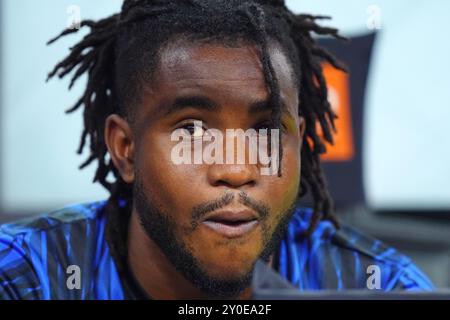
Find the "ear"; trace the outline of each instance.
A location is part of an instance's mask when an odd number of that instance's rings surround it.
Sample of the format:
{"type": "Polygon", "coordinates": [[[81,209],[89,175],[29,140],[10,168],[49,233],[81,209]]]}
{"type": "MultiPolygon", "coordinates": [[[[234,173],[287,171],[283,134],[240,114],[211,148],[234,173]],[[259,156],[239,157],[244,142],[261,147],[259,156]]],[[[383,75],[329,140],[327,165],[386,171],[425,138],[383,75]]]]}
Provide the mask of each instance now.
{"type": "Polygon", "coordinates": [[[104,133],[105,141],[109,154],[113,163],[123,180],[127,183],[132,183],[134,180],[134,141],[131,128],[126,120],[116,114],[108,116],[106,120],[104,133]]]}
{"type": "Polygon", "coordinates": [[[304,118],[305,117],[300,116],[299,119],[299,135],[300,141],[303,141],[306,128],[306,122],[304,118]]]}

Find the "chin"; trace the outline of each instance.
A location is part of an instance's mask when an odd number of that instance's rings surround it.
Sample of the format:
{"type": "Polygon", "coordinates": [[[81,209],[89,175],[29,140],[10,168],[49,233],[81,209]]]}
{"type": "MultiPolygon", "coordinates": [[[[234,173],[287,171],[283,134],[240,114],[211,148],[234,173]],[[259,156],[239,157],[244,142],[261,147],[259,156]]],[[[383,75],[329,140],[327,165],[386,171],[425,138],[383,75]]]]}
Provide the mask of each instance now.
{"type": "Polygon", "coordinates": [[[228,250],[220,250],[221,255],[198,258],[202,266],[206,273],[212,277],[224,279],[235,279],[246,275],[251,272],[258,257],[255,253],[257,251],[248,252],[248,250],[241,250],[237,248],[235,248],[228,250]]]}

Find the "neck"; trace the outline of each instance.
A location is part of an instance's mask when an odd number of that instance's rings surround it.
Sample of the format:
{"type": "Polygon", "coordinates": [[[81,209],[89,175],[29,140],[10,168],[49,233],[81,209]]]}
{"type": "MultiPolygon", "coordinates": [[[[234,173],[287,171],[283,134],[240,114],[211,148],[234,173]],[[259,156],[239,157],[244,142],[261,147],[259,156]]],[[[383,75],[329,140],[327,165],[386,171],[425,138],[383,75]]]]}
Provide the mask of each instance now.
{"type": "MultiPolygon", "coordinates": [[[[128,239],[128,262],[132,272],[140,285],[152,299],[156,299],[169,300],[173,299],[177,300],[190,299],[208,299],[212,298],[196,287],[181,274],[175,268],[156,244],[148,237],[139,221],[138,214],[133,210],[129,226],[128,239]]],[[[236,298],[241,299],[251,299],[251,286],[246,289],[236,298]]]]}

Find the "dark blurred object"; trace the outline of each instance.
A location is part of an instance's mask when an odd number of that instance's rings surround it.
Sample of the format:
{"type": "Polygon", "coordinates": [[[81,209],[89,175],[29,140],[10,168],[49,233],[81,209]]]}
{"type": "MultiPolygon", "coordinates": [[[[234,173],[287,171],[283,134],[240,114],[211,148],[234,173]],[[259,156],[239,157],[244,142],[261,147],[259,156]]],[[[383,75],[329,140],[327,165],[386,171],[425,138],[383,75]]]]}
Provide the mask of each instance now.
{"type": "Polygon", "coordinates": [[[372,50],[375,39],[375,32],[367,35],[351,38],[349,42],[337,41],[333,39],[326,39],[320,40],[320,44],[335,55],[337,59],[344,63],[348,69],[348,75],[326,67],[324,71],[328,82],[330,103],[339,117],[336,121],[337,131],[334,146],[328,146],[327,154],[324,158],[323,165],[329,185],[331,195],[338,207],[346,206],[358,203],[365,203],[365,197],[363,183],[362,164],[363,128],[364,100],[368,75],[372,54],[372,50]]]}

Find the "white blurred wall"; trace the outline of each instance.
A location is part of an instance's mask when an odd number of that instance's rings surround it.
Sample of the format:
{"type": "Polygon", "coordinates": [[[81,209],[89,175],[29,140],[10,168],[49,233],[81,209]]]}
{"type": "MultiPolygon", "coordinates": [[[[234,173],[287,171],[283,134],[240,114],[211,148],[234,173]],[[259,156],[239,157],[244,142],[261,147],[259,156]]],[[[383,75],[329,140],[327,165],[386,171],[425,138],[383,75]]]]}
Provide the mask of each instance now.
{"type": "Polygon", "coordinates": [[[448,18],[450,11],[450,2],[445,0],[381,0],[377,1],[357,0],[316,0],[312,1],[288,0],[290,7],[298,11],[326,14],[334,17],[332,23],[341,29],[346,34],[350,35],[368,31],[367,22],[379,20],[381,26],[375,49],[366,98],[365,135],[363,158],[365,187],[369,205],[378,208],[450,208],[450,36],[450,22],[448,18]],[[380,13],[379,19],[373,16],[380,13]]]}

